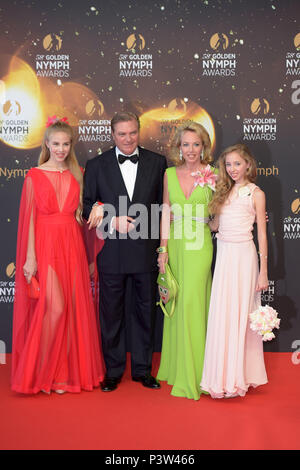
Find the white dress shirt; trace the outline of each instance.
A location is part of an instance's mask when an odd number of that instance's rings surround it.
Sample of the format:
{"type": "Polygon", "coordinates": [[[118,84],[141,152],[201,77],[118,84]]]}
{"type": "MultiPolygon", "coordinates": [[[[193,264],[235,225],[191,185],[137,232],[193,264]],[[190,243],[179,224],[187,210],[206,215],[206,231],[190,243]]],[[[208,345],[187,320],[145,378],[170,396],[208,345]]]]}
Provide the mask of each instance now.
{"type": "MultiPolygon", "coordinates": [[[[125,161],[125,162],[121,164],[118,162],[120,169],[126,188],[128,195],[130,200],[132,200],[136,179],[138,163],[137,164],[133,164],[133,163],[129,161],[125,161]]],[[[119,149],[117,146],[115,150],[116,152],[116,158],[118,159],[118,154],[123,154],[119,149]]],[[[131,154],[127,156],[135,155],[139,155],[139,151],[138,146],[135,151],[131,154]]]]}
{"type": "MultiPolygon", "coordinates": [[[[136,179],[138,163],[134,165],[131,161],[126,161],[120,164],[118,160],[118,155],[120,154],[124,155],[117,146],[115,149],[117,161],[119,166],[128,195],[130,200],[132,200],[136,179]]],[[[115,217],[113,217],[110,223],[110,228],[109,232],[111,235],[114,231],[113,226],[112,227],[115,217]]],[[[139,151],[138,146],[133,153],[127,156],[135,155],[139,155],[139,151]]]]}

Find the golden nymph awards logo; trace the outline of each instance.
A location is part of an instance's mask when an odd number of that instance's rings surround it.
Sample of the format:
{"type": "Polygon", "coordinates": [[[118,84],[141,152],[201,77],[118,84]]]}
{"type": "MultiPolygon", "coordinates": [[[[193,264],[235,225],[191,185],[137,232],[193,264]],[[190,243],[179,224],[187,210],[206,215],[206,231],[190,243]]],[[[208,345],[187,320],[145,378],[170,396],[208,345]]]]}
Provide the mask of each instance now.
{"type": "Polygon", "coordinates": [[[300,198],[295,198],[291,203],[291,211],[295,217],[291,216],[285,217],[283,221],[283,225],[284,239],[299,239],[300,237],[300,198]]]}
{"type": "Polygon", "coordinates": [[[50,33],[44,37],[43,42],[43,47],[47,54],[36,54],[36,75],[42,77],[65,78],[69,78],[70,64],[70,59],[69,55],[61,54],[55,54],[61,50],[62,45],[62,41],[61,37],[54,33],[50,33]]]}
{"type": "Polygon", "coordinates": [[[291,209],[293,213],[293,214],[298,215],[300,212],[300,198],[298,198],[294,200],[291,205],[291,209]]]}
{"type": "Polygon", "coordinates": [[[15,283],[14,279],[16,267],[14,262],[11,262],[6,268],[5,272],[6,276],[6,280],[0,280],[0,303],[13,303],[14,299],[15,287],[15,283]]]}
{"type": "Polygon", "coordinates": [[[3,110],[4,114],[8,117],[17,117],[21,112],[21,108],[20,103],[16,100],[8,100],[4,103],[3,108],[3,110]]]}
{"type": "Polygon", "coordinates": [[[270,110],[270,106],[269,102],[266,98],[262,97],[257,97],[252,100],[250,106],[250,110],[253,117],[247,117],[243,119],[243,140],[266,140],[264,141],[276,140],[277,124],[276,118],[268,118],[263,116],[267,116],[270,110]]]}
{"type": "Polygon", "coordinates": [[[229,40],[227,35],[221,32],[217,32],[211,37],[210,42],[210,46],[214,53],[204,53],[202,56],[202,67],[203,69],[202,76],[235,76],[237,63],[236,57],[236,53],[225,53],[224,51],[228,48],[229,44],[229,40]]]}
{"type": "Polygon", "coordinates": [[[184,99],[180,98],[174,98],[174,99],[170,101],[167,108],[170,113],[182,113],[180,112],[186,113],[187,109],[187,103],[184,99]]]}
{"type": "Polygon", "coordinates": [[[145,41],[144,37],[140,34],[132,34],[127,38],[126,43],[127,49],[134,53],[137,51],[141,51],[144,49],[145,45],[145,41]]]}
{"type": "Polygon", "coordinates": [[[259,98],[255,98],[252,102],[250,108],[251,108],[251,112],[255,115],[265,115],[269,113],[270,107],[269,103],[265,98],[261,97],[259,98]]]}
{"type": "Polygon", "coordinates": [[[145,40],[143,36],[139,33],[136,33],[129,35],[126,41],[126,48],[128,53],[122,54],[119,55],[119,76],[124,77],[152,77],[153,60],[152,54],[139,53],[145,48],[145,40]]]}
{"type": "Polygon", "coordinates": [[[264,302],[269,303],[274,301],[275,293],[275,284],[274,280],[269,280],[268,283],[268,289],[262,291],[261,296],[261,302],[266,303],[264,302]]]}
{"type": "Polygon", "coordinates": [[[85,107],[85,111],[88,118],[86,119],[80,119],[78,129],[79,141],[88,142],[111,142],[111,130],[110,121],[104,118],[104,106],[102,102],[96,98],[88,101],[85,107]]]}
{"type": "Polygon", "coordinates": [[[192,122],[196,122],[204,126],[210,137],[213,149],[215,146],[215,131],[214,124],[211,117],[207,111],[196,103],[189,100],[189,97],[175,97],[161,106],[147,111],[140,116],[140,121],[141,125],[140,134],[141,144],[144,146],[160,153],[165,153],[178,126],[192,122]]]}
{"type": "Polygon", "coordinates": [[[7,145],[17,148],[34,148],[40,145],[42,138],[41,124],[43,116],[40,103],[41,97],[38,81],[34,71],[25,61],[13,55],[10,60],[9,72],[5,77],[3,81],[0,109],[0,139],[7,145]]]}
{"type": "Polygon", "coordinates": [[[47,35],[46,35],[43,40],[43,46],[46,51],[51,52],[56,52],[60,50],[62,46],[62,41],[61,37],[55,34],[51,33],[47,35]]]}
{"type": "Polygon", "coordinates": [[[29,135],[29,120],[20,119],[22,110],[22,107],[19,100],[13,99],[9,99],[2,105],[0,115],[4,119],[0,119],[0,139],[6,143],[12,145],[17,142],[18,143],[23,143],[27,142],[29,135]]]}
{"type": "Polygon", "coordinates": [[[294,38],[294,45],[296,49],[296,50],[300,52],[300,33],[298,33],[294,38]]]}
{"type": "Polygon", "coordinates": [[[294,38],[293,43],[297,52],[292,51],[286,53],[286,75],[289,75],[296,76],[300,75],[300,33],[298,33],[294,38]]]}

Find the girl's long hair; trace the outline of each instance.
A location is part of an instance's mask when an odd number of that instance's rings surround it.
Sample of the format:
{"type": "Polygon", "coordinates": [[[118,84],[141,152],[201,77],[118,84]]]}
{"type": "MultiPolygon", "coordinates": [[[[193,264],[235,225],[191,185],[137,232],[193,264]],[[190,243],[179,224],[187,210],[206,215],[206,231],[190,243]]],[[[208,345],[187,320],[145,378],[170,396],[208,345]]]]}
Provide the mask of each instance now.
{"type": "Polygon", "coordinates": [[[209,210],[210,214],[214,215],[219,213],[235,183],[228,174],[226,170],[226,157],[229,153],[236,152],[241,156],[249,166],[246,171],[246,177],[249,182],[254,183],[256,179],[257,171],[256,162],[254,157],[251,152],[246,145],[238,143],[225,149],[220,156],[217,162],[217,167],[219,168],[218,179],[216,185],[216,190],[214,194],[213,198],[209,204],[209,210]]]}
{"type": "Polygon", "coordinates": [[[38,166],[39,166],[48,161],[50,157],[50,153],[49,149],[46,144],[49,139],[51,134],[57,132],[63,132],[67,134],[70,138],[71,142],[70,151],[65,161],[69,169],[79,184],[80,188],[80,194],[79,203],[78,207],[76,211],[76,220],[82,225],[82,209],[83,205],[82,201],[83,185],[83,176],[82,171],[77,160],[74,149],[75,143],[75,138],[73,130],[71,126],[67,123],[63,121],[58,120],[47,128],[45,132],[41,148],[41,152],[38,161],[38,166]]]}

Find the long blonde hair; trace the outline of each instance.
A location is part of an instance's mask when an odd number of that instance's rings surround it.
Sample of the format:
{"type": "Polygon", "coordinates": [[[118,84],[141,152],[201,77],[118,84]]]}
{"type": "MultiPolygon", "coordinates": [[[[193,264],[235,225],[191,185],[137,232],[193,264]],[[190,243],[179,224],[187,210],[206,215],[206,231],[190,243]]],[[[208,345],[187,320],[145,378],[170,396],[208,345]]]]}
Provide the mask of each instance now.
{"type": "Polygon", "coordinates": [[[82,225],[82,209],[83,205],[82,201],[83,185],[83,174],[76,157],[74,148],[75,144],[75,138],[73,130],[71,126],[67,123],[63,121],[58,120],[48,127],[47,127],[45,132],[38,161],[38,166],[39,166],[48,161],[50,157],[50,152],[47,143],[50,137],[50,135],[56,132],[63,132],[67,134],[70,138],[71,142],[70,151],[65,161],[67,166],[79,184],[80,188],[80,193],[79,204],[76,211],[76,220],[82,225]]]}
{"type": "Polygon", "coordinates": [[[192,121],[189,122],[184,124],[177,128],[175,133],[172,139],[170,149],[170,160],[177,166],[184,164],[184,160],[180,158],[180,149],[183,133],[188,131],[195,132],[197,136],[201,139],[203,146],[203,157],[201,161],[206,164],[212,163],[213,159],[211,155],[211,141],[208,133],[202,125],[192,121]]]}
{"type": "Polygon", "coordinates": [[[223,204],[224,204],[231,190],[235,183],[227,173],[225,164],[226,162],[226,157],[229,153],[236,152],[240,155],[249,166],[246,171],[246,177],[248,181],[254,183],[256,179],[257,171],[256,162],[254,157],[249,149],[246,145],[238,143],[225,149],[220,156],[217,162],[217,167],[219,168],[218,179],[216,185],[216,190],[212,199],[209,205],[209,210],[210,214],[214,215],[219,213],[223,204]]]}

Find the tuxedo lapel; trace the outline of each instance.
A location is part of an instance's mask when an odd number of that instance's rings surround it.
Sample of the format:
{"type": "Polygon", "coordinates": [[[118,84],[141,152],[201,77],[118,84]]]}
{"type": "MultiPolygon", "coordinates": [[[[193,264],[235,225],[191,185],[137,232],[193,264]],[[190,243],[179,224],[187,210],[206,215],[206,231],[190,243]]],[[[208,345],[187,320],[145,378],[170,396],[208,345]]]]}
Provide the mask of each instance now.
{"type": "Polygon", "coordinates": [[[141,202],[143,194],[146,188],[147,180],[149,180],[149,176],[151,171],[151,160],[147,158],[147,157],[143,151],[143,149],[139,147],[139,160],[136,179],[134,190],[133,194],[132,203],[141,202]]]}
{"type": "Polygon", "coordinates": [[[106,161],[106,170],[105,172],[113,192],[117,196],[125,196],[129,198],[127,191],[120,169],[116,156],[115,149],[114,147],[107,156],[106,161]]]}

